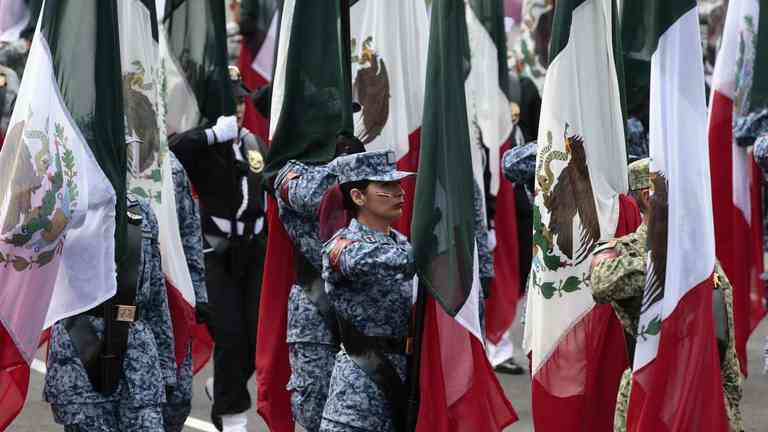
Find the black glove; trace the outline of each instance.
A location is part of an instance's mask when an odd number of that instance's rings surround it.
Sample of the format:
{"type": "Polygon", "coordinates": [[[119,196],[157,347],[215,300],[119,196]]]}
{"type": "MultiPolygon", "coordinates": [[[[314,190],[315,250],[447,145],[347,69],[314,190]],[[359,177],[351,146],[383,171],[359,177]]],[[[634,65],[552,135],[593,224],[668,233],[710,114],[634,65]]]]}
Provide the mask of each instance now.
{"type": "Polygon", "coordinates": [[[175,387],[170,385],[165,385],[166,399],[166,401],[170,401],[172,397],[175,387]]]}
{"type": "Polygon", "coordinates": [[[487,300],[488,299],[490,298],[491,294],[491,286],[492,278],[481,278],[480,281],[482,290],[483,298],[487,300]]]}
{"type": "Polygon", "coordinates": [[[195,316],[197,324],[210,324],[212,321],[212,311],[210,305],[207,303],[196,303],[195,310],[195,316]]]}
{"type": "Polygon", "coordinates": [[[337,135],[336,142],[336,156],[349,155],[364,152],[365,148],[362,142],[352,134],[348,132],[342,132],[337,135]]]}

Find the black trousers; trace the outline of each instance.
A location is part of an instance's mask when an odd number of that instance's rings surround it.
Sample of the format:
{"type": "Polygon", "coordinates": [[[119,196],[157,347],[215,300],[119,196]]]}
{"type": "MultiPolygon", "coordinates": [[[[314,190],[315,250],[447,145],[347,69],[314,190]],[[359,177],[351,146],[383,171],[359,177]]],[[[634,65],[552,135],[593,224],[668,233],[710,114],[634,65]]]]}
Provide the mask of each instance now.
{"type": "Polygon", "coordinates": [[[533,206],[528,199],[523,185],[515,184],[515,200],[517,219],[517,224],[518,240],[520,279],[521,295],[526,292],[528,278],[532,263],[533,241],[533,206]]]}
{"type": "Polygon", "coordinates": [[[255,354],[258,314],[266,241],[266,235],[263,233],[250,240],[244,241],[237,247],[231,246],[224,251],[207,253],[205,257],[207,286],[209,301],[213,315],[209,328],[215,343],[213,359],[214,373],[214,401],[211,414],[214,424],[220,424],[220,416],[245,412],[251,407],[251,399],[246,385],[255,371],[255,354]]]}

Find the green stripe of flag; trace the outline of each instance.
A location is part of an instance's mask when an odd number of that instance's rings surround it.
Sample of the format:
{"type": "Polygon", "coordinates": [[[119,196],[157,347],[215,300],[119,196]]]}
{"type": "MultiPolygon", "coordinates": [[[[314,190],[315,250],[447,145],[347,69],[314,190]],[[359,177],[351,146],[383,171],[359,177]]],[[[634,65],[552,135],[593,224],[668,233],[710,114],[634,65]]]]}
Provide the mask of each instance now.
{"type": "Polygon", "coordinates": [[[493,41],[497,49],[498,66],[499,86],[506,95],[509,91],[509,76],[507,56],[507,38],[504,23],[504,6],[502,0],[470,0],[469,3],[473,11],[488,33],[493,41]]]}
{"type": "Polygon", "coordinates": [[[46,1],[42,12],[40,30],[50,49],[55,76],[64,104],[86,140],[97,162],[115,190],[117,202],[116,256],[118,264],[124,255],[124,245],[126,206],[126,159],[119,38],[118,33],[116,0],[104,0],[84,2],[77,0],[46,1]]]}
{"type": "Polygon", "coordinates": [[[213,122],[221,115],[233,115],[235,111],[234,99],[229,81],[226,39],[225,4],[219,1],[182,0],[166,2],[165,23],[169,50],[180,66],[190,87],[194,93],[204,121],[213,122]]]}
{"type": "Polygon", "coordinates": [[[432,11],[424,111],[421,133],[421,145],[412,224],[413,242],[420,279],[448,314],[455,316],[468,298],[473,282],[473,252],[474,248],[472,171],[464,85],[467,69],[468,44],[464,0],[434,0],[432,11]]]}
{"type": "MultiPolygon", "coordinates": [[[[281,35],[280,44],[290,39],[286,60],[285,77],[276,76],[272,91],[284,90],[279,118],[272,117],[271,122],[276,122],[264,174],[270,179],[288,160],[297,159],[306,162],[327,162],[333,158],[335,151],[335,137],[341,131],[353,132],[351,107],[352,103],[347,69],[351,62],[349,52],[343,53],[342,32],[340,28],[341,8],[339,1],[328,2],[295,0],[293,8],[285,8],[286,13],[293,11],[292,17],[283,17],[283,22],[293,22],[288,35],[281,35]]],[[[273,103],[280,103],[278,98],[272,97],[273,103]]]]}
{"type": "Polygon", "coordinates": [[[648,61],[656,50],[659,39],[671,26],[692,9],[696,7],[696,0],[644,0],[640,1],[624,1],[623,41],[625,52],[630,58],[642,59],[648,61]]]}
{"type": "Polygon", "coordinates": [[[768,107],[768,2],[761,1],[758,24],[758,30],[755,61],[753,73],[753,81],[750,96],[750,110],[756,111],[768,107]]]}

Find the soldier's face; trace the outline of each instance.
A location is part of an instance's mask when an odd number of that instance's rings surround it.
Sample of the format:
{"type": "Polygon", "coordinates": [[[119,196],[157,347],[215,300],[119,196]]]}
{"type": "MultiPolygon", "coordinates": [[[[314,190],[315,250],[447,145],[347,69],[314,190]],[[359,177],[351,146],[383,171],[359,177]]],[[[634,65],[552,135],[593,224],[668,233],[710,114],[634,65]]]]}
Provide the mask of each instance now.
{"type": "Polygon", "coordinates": [[[401,217],[405,200],[405,193],[399,182],[371,182],[364,192],[360,192],[356,201],[363,211],[378,219],[393,223],[401,217]]]}

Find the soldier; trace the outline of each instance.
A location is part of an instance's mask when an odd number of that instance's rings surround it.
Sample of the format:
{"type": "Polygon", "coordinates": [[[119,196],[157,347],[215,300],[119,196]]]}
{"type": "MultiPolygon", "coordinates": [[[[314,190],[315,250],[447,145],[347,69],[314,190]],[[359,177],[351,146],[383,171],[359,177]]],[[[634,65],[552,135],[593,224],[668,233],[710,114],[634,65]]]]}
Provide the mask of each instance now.
{"type": "MultiPolygon", "coordinates": [[[[502,158],[502,170],[506,178],[514,184],[514,195],[518,232],[517,238],[518,242],[520,278],[521,295],[524,295],[532,260],[533,193],[533,183],[536,160],[536,142],[516,145],[505,152],[502,158]]],[[[515,361],[513,354],[514,347],[511,348],[509,358],[494,366],[496,371],[502,373],[516,375],[525,374],[525,369],[515,361]]],[[[505,343],[512,345],[511,341],[507,342],[502,340],[499,345],[500,349],[505,343]]],[[[525,318],[521,316],[521,322],[525,318]]],[[[522,142],[518,138],[517,142],[522,142]]]]}
{"type": "MultiPolygon", "coordinates": [[[[288,384],[294,419],[310,432],[318,431],[328,393],[328,387],[339,346],[338,329],[321,279],[322,263],[321,252],[323,244],[320,234],[319,211],[321,201],[327,190],[337,184],[337,177],[324,165],[309,165],[296,161],[290,161],[279,172],[275,181],[275,186],[281,221],[295,246],[297,280],[291,290],[288,306],[287,341],[292,374],[288,384]]],[[[363,150],[363,144],[354,137],[339,135],[337,142],[337,154],[357,153],[363,150]]]]}
{"type": "Polygon", "coordinates": [[[415,174],[396,170],[394,152],[376,151],[337,158],[328,166],[338,177],[345,208],[354,216],[349,225],[336,233],[323,249],[323,276],[328,294],[337,316],[343,349],[337,355],[320,430],[325,432],[352,431],[373,431],[382,432],[400,430],[404,427],[406,394],[405,390],[407,342],[415,265],[411,245],[405,237],[390,227],[401,215],[405,197],[399,180],[415,174]]]}
{"type": "Polygon", "coordinates": [[[74,317],[57,322],[52,327],[43,398],[50,403],[55,421],[65,426],[66,432],[164,432],[162,405],[176,384],[176,369],[171,322],[158,242],[158,224],[148,204],[135,197],[129,197],[128,253],[125,266],[120,269],[117,299],[121,299],[112,322],[112,343],[119,347],[117,364],[123,366],[114,370],[115,376],[102,376],[102,346],[109,342],[104,340],[105,325],[102,305],[74,317]],[[107,383],[116,382],[116,387],[107,383]]]}
{"type": "Polygon", "coordinates": [[[264,221],[265,198],[261,183],[266,151],[263,143],[242,125],[246,97],[250,97],[250,91],[242,84],[238,68],[230,67],[230,76],[237,105],[237,116],[221,116],[212,127],[194,129],[175,136],[171,139],[170,146],[186,170],[200,200],[205,251],[206,282],[212,313],[210,327],[214,341],[214,367],[212,419],[217,428],[226,432],[245,432],[247,423],[246,411],[252,406],[247,384],[254,371],[254,362],[259,300],[266,242],[266,233],[264,221]]]}
{"type": "MultiPolygon", "coordinates": [[[[186,172],[181,164],[172,152],[169,153],[175,192],[177,215],[182,243],[186,260],[194,289],[196,302],[196,317],[198,323],[206,322],[209,314],[207,291],[205,283],[205,272],[202,233],[199,210],[193,198],[186,172]]],[[[177,385],[163,408],[163,417],[166,432],[181,432],[191,409],[193,373],[192,368],[192,352],[190,341],[186,356],[178,369],[177,378],[177,385]]]]}
{"type": "MultiPolygon", "coordinates": [[[[647,216],[650,209],[649,201],[651,184],[649,172],[649,160],[645,158],[629,165],[629,178],[630,194],[638,201],[638,205],[643,214],[643,222],[635,232],[613,240],[597,249],[592,263],[590,280],[594,301],[599,304],[611,304],[625,331],[627,346],[631,364],[635,346],[643,294],[646,281],[646,268],[647,264],[646,243],[648,227],[647,216]]],[[[719,321],[725,335],[718,339],[718,344],[721,351],[721,370],[727,410],[732,431],[738,432],[742,430],[739,404],[741,397],[741,380],[735,348],[733,321],[733,306],[732,287],[717,263],[714,276],[715,288],[715,297],[719,294],[725,309],[721,320],[716,320],[716,328],[719,321]]],[[[626,416],[631,388],[632,370],[627,368],[622,378],[618,393],[614,425],[614,431],[626,431],[626,416]]]]}

